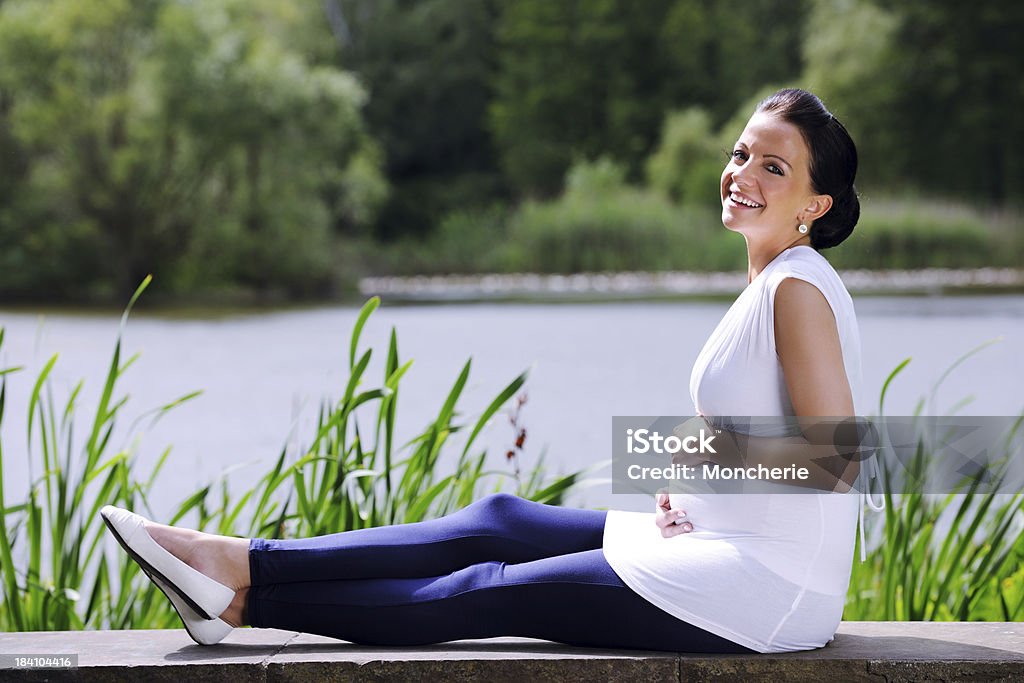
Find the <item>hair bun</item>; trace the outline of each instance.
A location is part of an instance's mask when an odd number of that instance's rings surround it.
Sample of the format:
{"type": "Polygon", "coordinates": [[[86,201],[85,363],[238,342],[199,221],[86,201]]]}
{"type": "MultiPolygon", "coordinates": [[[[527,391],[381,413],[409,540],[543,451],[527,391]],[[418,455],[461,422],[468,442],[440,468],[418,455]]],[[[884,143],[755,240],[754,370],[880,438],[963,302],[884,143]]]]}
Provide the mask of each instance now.
{"type": "Polygon", "coordinates": [[[834,197],[832,206],[826,214],[815,220],[811,232],[811,246],[819,250],[837,246],[851,234],[859,219],[860,213],[860,203],[855,187],[851,185],[844,191],[839,193],[834,197]]]}

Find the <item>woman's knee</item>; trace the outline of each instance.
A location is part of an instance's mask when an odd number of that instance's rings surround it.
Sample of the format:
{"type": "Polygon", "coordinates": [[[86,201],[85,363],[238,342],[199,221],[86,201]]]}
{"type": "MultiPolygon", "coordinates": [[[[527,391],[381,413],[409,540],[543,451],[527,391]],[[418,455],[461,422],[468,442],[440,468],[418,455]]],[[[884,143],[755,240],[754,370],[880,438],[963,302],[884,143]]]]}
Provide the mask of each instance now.
{"type": "Polygon", "coordinates": [[[475,529],[496,531],[506,528],[510,522],[522,521],[524,511],[532,502],[509,493],[500,492],[487,495],[462,510],[472,520],[471,524],[475,529]]]}
{"type": "Polygon", "coordinates": [[[503,519],[514,515],[532,502],[515,495],[504,492],[490,494],[479,500],[476,504],[481,514],[493,519],[503,519]]]}

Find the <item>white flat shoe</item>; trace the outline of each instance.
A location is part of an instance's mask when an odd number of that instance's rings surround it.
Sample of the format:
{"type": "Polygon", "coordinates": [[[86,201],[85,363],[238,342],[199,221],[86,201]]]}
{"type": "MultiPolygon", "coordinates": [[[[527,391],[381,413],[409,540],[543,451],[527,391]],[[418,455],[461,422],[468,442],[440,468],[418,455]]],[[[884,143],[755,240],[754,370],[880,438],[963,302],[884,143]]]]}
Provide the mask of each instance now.
{"type": "Polygon", "coordinates": [[[124,549],[143,569],[151,578],[160,580],[201,618],[214,621],[229,606],[235,596],[235,591],[204,575],[176,557],[154,541],[145,528],[145,519],[130,511],[107,505],[99,511],[107,526],[124,549]]]}
{"type": "Polygon", "coordinates": [[[219,618],[211,620],[201,617],[180,598],[175,591],[162,581],[154,576],[148,576],[171,602],[182,621],[185,629],[189,636],[197,643],[201,645],[213,645],[218,643],[222,640],[233,630],[232,626],[219,618]]]}

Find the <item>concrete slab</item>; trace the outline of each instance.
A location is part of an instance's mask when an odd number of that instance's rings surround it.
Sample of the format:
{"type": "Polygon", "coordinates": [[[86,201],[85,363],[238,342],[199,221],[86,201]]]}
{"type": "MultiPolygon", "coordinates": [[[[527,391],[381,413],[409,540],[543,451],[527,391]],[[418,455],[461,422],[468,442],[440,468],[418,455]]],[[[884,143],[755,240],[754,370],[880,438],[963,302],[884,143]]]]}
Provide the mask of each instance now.
{"type": "Polygon", "coordinates": [[[0,633],[0,654],[43,654],[51,656],[62,654],[78,654],[78,669],[62,670],[32,669],[0,671],[0,681],[89,681],[104,682],[134,680],[174,683],[193,680],[206,681],[220,681],[261,682],[266,680],[265,663],[298,634],[274,629],[237,629],[215,648],[197,646],[183,630],[88,631],[56,632],[0,633]]]}
{"type": "Polygon", "coordinates": [[[382,681],[407,680],[413,675],[424,681],[514,680],[521,683],[536,681],[650,680],[657,681],[679,681],[679,657],[671,653],[624,650],[593,650],[571,647],[536,639],[507,637],[455,642],[414,648],[393,648],[358,646],[329,638],[302,634],[272,658],[268,666],[268,681],[382,681]]]}
{"type": "Polygon", "coordinates": [[[865,681],[893,683],[900,681],[1024,681],[1024,624],[1015,623],[941,622],[842,622],[833,642],[815,651],[722,658],[681,656],[681,680],[752,681],[833,681],[842,683],[865,681]]]}
{"type": "Polygon", "coordinates": [[[217,647],[197,647],[181,630],[0,633],[0,654],[78,654],[80,667],[71,670],[11,669],[0,671],[2,681],[192,681],[388,681],[392,680],[497,681],[691,681],[922,681],[949,680],[1024,681],[1024,625],[1015,623],[844,622],[832,644],[815,651],[774,655],[720,656],[575,648],[527,638],[496,638],[411,648],[366,647],[323,637],[269,629],[238,629],[217,647]]]}

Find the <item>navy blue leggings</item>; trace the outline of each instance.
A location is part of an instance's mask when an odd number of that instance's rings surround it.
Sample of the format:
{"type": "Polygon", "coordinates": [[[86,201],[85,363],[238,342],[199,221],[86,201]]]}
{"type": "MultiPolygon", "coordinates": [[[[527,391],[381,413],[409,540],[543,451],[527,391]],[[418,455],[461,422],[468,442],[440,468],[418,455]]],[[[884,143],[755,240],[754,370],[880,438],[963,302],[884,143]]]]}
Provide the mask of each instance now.
{"type": "Polygon", "coordinates": [[[606,512],[540,504],[507,494],[493,494],[445,517],[429,521],[350,531],[313,538],[288,540],[251,539],[249,555],[252,582],[247,605],[250,625],[313,633],[367,645],[423,645],[460,639],[505,636],[532,637],[581,646],[705,653],[749,653],[753,651],[673,617],[629,589],[605,561],[601,547],[606,512]]]}

